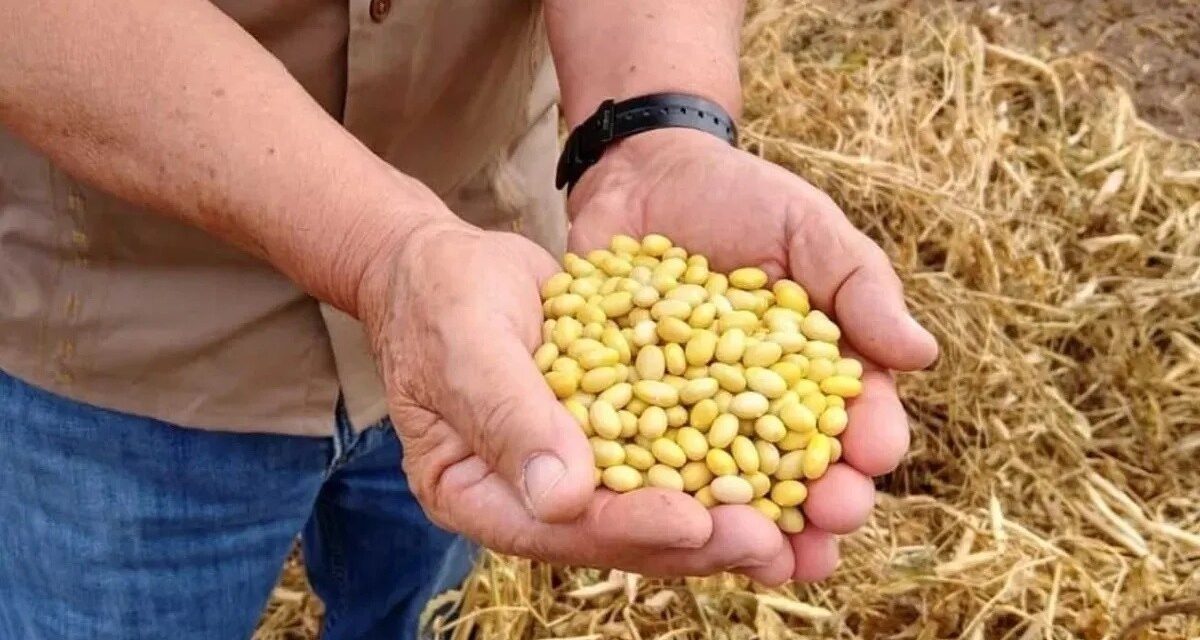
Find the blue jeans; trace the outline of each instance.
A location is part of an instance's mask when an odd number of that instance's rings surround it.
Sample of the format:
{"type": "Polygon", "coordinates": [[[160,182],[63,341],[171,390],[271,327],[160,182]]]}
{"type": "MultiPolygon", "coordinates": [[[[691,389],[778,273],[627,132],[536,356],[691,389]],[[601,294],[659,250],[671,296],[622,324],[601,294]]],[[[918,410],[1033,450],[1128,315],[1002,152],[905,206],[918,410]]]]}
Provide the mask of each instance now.
{"type": "Polygon", "coordinates": [[[472,564],[475,549],[465,540],[434,527],[423,514],[400,469],[401,447],[388,422],[354,435],[340,409],[333,439],[204,432],[89,406],[45,392],[0,372],[0,640],[27,640],[167,638],[217,640],[250,637],[296,534],[300,531],[311,584],[327,606],[323,639],[416,639],[418,616],[431,596],[459,585],[472,564]]]}

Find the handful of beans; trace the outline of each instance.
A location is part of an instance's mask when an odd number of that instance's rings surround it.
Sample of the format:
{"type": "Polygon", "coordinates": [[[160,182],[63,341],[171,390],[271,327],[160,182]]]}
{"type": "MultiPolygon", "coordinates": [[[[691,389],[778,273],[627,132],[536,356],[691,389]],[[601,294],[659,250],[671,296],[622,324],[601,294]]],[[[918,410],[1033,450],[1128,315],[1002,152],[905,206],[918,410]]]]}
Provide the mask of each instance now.
{"type": "Polygon", "coordinates": [[[808,495],[806,483],[821,477],[842,452],[838,437],[848,425],[845,401],[862,393],[862,364],[839,353],[840,329],[821,311],[811,309],[806,291],[793,280],[780,279],[767,289],[768,275],[758,268],[745,267],[726,274],[710,271],[706,257],[688,253],[663,236],[652,234],[639,241],[629,236],[614,236],[609,249],[594,250],[583,257],[568,253],[563,260],[564,270],[543,283],[543,342],[533,356],[551,389],[589,437],[595,458],[596,483],[619,493],[652,486],[688,492],[704,505],[749,504],[790,534],[803,531],[804,519],[800,507],[808,495]]]}

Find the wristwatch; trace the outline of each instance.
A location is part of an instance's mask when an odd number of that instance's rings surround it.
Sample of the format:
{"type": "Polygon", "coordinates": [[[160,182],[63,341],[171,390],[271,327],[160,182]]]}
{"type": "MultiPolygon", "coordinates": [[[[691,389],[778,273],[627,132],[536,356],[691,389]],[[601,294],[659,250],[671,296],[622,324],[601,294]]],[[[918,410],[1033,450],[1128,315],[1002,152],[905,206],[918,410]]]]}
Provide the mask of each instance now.
{"type": "Polygon", "coordinates": [[[722,139],[735,146],[737,142],[737,128],[732,118],[719,104],[694,95],[678,93],[661,93],[642,96],[617,102],[611,99],[605,100],[593,114],[570,133],[557,165],[556,186],[560,189],[565,186],[569,191],[588,169],[600,159],[608,146],[621,139],[643,132],[661,128],[680,127],[695,129],[709,133],[722,139]]]}

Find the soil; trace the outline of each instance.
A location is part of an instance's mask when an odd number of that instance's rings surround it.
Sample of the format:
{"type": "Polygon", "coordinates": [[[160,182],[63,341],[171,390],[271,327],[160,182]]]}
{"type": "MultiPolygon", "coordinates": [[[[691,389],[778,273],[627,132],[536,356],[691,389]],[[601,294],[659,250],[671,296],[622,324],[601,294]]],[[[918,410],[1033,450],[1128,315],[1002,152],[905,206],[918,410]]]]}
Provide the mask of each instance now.
{"type": "Polygon", "coordinates": [[[1141,116],[1166,132],[1193,140],[1200,140],[1200,3],[1196,0],[957,0],[992,29],[1001,29],[1005,43],[1052,55],[1095,53],[1110,63],[1127,82],[1141,116]]]}

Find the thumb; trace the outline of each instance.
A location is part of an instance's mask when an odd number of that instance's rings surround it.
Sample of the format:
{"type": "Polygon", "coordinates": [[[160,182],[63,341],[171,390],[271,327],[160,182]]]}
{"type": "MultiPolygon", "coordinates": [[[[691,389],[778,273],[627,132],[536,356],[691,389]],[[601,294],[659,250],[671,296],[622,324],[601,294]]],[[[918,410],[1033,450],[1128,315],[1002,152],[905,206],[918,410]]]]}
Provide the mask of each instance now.
{"type": "Polygon", "coordinates": [[[884,251],[850,223],[836,206],[826,199],[824,206],[819,205],[805,217],[792,234],[789,250],[790,270],[808,290],[815,306],[834,315],[849,343],[869,359],[891,369],[910,371],[927,367],[937,358],[938,347],[934,337],[912,317],[906,306],[901,283],[884,251]]]}
{"type": "Polygon", "coordinates": [[[453,371],[447,371],[456,400],[445,417],[488,465],[507,481],[535,517],[543,522],[561,522],[573,519],[583,512],[594,491],[593,455],[588,441],[575,420],[556,399],[533,362],[528,349],[514,331],[497,331],[493,324],[483,325],[467,322],[466,338],[458,355],[447,361],[458,363],[453,371]]]}

